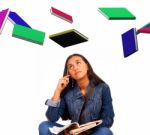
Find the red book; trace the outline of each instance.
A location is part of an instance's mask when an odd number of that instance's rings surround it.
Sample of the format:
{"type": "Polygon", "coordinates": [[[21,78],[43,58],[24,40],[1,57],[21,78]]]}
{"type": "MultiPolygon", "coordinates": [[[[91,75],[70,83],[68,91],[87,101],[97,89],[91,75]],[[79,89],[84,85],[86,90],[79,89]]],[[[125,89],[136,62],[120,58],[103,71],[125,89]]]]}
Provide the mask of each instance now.
{"type": "Polygon", "coordinates": [[[67,14],[68,13],[65,13],[53,7],[51,7],[51,13],[56,16],[61,18],[71,23],[73,22],[72,16],[67,14]]]}
{"type": "Polygon", "coordinates": [[[146,28],[142,28],[137,31],[140,33],[149,33],[150,35],[150,27],[144,27],[146,28]]]}

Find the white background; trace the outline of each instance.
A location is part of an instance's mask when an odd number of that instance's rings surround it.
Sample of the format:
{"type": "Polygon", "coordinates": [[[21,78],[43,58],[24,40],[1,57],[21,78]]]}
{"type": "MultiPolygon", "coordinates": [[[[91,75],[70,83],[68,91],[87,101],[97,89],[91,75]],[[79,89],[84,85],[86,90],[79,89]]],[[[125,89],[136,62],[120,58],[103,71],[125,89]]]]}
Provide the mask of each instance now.
{"type": "Polygon", "coordinates": [[[114,0],[31,0],[0,0],[0,10],[8,8],[18,13],[32,28],[46,32],[46,36],[43,46],[33,43],[12,37],[13,24],[8,19],[0,37],[0,135],[38,135],[38,124],[46,119],[45,114],[47,107],[43,104],[47,98],[51,98],[58,80],[62,75],[65,61],[68,55],[75,53],[81,53],[90,61],[96,73],[108,83],[111,89],[115,114],[115,121],[113,127],[111,128],[115,135],[133,135],[150,134],[149,126],[150,116],[149,93],[150,87],[149,83],[150,77],[150,34],[138,34],[138,43],[139,51],[126,58],[123,57],[121,34],[132,28],[140,28],[150,21],[150,10],[148,0],[136,1],[138,0],[120,0],[122,1],[114,0]],[[73,28],[76,29],[89,38],[88,42],[83,43],[66,48],[63,48],[48,38],[49,35],[73,28]],[[107,20],[102,14],[97,11],[98,7],[126,7],[138,18],[135,20],[107,20]],[[74,21],[72,24],[50,14],[50,10],[51,6],[59,9],[73,16],[74,21]]]}

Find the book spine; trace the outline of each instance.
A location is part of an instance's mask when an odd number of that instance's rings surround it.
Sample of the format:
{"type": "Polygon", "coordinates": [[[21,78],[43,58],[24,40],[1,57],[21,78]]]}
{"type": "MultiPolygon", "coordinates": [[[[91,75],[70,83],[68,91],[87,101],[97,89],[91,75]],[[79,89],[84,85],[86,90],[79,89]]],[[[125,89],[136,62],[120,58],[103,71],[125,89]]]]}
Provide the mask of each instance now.
{"type": "Polygon", "coordinates": [[[78,34],[86,40],[88,40],[88,37],[85,36],[78,31],[74,29],[73,28],[74,32],[76,32],[78,34]]]}

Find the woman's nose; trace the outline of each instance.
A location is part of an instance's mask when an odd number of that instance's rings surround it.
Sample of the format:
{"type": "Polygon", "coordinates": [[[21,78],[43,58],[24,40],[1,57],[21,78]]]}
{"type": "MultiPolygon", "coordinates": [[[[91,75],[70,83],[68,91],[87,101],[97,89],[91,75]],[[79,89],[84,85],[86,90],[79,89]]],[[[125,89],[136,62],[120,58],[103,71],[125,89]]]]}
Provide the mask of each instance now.
{"type": "Polygon", "coordinates": [[[78,65],[74,65],[74,70],[77,70],[78,69],[78,65]]]}

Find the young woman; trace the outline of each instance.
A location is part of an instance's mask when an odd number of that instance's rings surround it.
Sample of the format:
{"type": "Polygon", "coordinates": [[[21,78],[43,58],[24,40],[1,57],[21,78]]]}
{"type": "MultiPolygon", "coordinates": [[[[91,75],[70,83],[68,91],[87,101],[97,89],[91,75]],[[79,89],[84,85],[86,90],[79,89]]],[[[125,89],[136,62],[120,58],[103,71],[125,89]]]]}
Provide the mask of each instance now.
{"type": "Polygon", "coordinates": [[[110,129],[113,123],[114,119],[114,112],[112,103],[112,99],[109,87],[101,78],[96,75],[87,59],[83,56],[79,54],[71,54],[67,59],[65,65],[63,77],[59,80],[57,86],[51,99],[46,100],[46,105],[48,105],[48,110],[47,108],[46,114],[48,121],[46,121],[42,122],[39,126],[39,135],[52,135],[54,134],[50,132],[49,127],[58,126],[63,126],[55,122],[61,117],[64,120],[70,119],[72,123],[73,122],[78,122],[79,124],[83,124],[89,122],[97,120],[101,120],[104,122],[98,126],[87,131],[86,134],[99,135],[113,135],[112,131],[110,129]],[[87,99],[86,101],[87,97],[88,95],[88,101],[87,99]]]}

